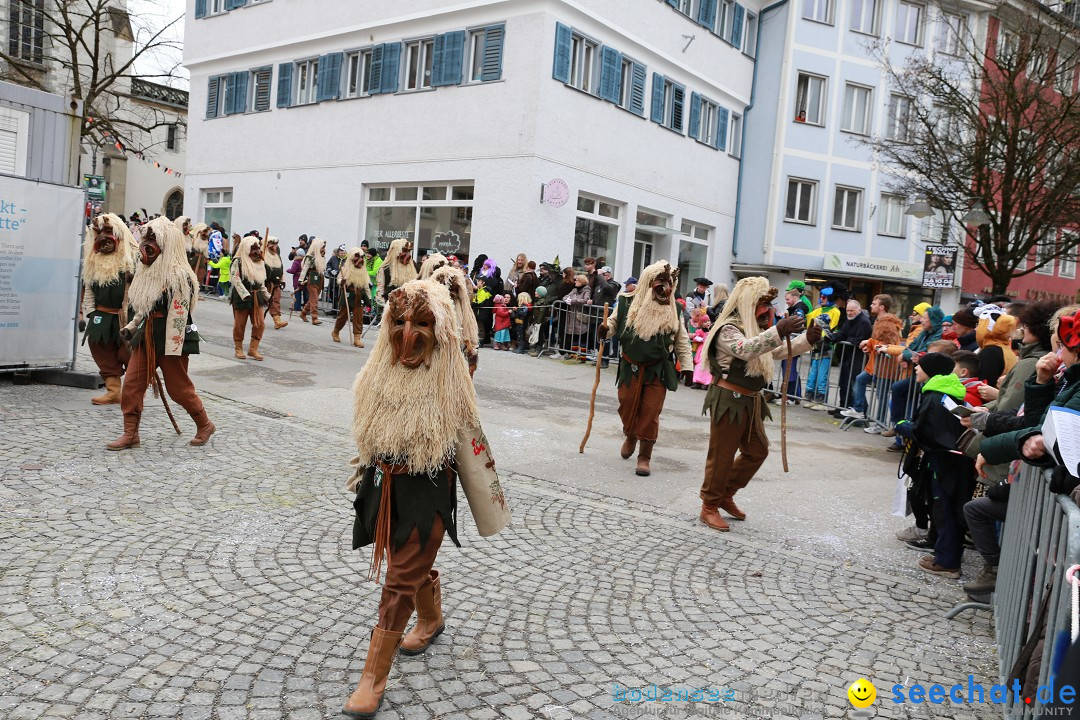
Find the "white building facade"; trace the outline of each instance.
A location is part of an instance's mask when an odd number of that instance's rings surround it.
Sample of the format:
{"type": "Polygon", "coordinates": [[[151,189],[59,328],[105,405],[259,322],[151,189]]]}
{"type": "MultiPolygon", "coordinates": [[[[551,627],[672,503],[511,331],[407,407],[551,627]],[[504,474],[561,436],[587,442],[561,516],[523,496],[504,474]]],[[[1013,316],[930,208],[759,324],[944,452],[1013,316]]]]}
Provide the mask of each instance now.
{"type": "MultiPolygon", "coordinates": [[[[895,91],[870,49],[882,42],[894,68],[913,54],[958,55],[957,43],[986,36],[987,6],[980,3],[929,4],[915,0],[792,0],[774,4],[762,14],[762,52],[758,64],[753,107],[749,110],[744,155],[752,160],[743,167],[732,264],[735,275],[766,274],[782,287],[791,279],[844,280],[864,303],[880,291],[894,295],[908,308],[932,293],[921,286],[925,241],[940,242],[963,232],[958,227],[944,227],[940,216],[918,220],[904,214],[913,199],[890,193],[888,168],[879,166],[865,142],[874,136],[901,143],[916,128],[909,120],[910,100],[895,91]]],[[[944,293],[946,305],[959,299],[959,288],[944,293]]]]}
{"type": "Polygon", "coordinates": [[[539,262],[555,259],[580,267],[585,256],[603,258],[620,280],[663,258],[683,268],[683,290],[699,275],[728,280],[744,108],[750,102],[758,7],[720,0],[623,2],[616,0],[423,1],[406,6],[393,0],[313,4],[284,0],[190,0],[184,58],[191,75],[190,148],[185,186],[187,215],[220,222],[232,232],[264,227],[289,241],[302,233],[324,236],[332,246],[366,241],[382,251],[396,236],[413,238],[419,256],[437,249],[470,262],[483,253],[504,267],[521,251],[539,262]]]}

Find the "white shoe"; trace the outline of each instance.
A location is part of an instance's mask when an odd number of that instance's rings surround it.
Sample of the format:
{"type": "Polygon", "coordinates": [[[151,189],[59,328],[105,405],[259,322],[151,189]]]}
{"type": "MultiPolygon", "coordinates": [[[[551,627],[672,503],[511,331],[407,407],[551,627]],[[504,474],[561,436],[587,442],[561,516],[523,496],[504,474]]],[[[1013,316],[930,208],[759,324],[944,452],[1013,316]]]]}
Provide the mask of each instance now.
{"type": "Polygon", "coordinates": [[[841,411],[840,415],[847,418],[857,419],[861,420],[866,418],[865,413],[860,411],[854,410],[853,408],[849,408],[841,411]]]}
{"type": "Polygon", "coordinates": [[[551,357],[554,359],[559,360],[563,359],[564,356],[560,353],[559,352],[555,352],[551,357]]]}
{"type": "Polygon", "coordinates": [[[928,530],[921,529],[914,525],[913,525],[905,529],[896,533],[896,537],[899,541],[904,542],[921,541],[926,539],[928,535],[928,530]]]}
{"type": "Polygon", "coordinates": [[[803,406],[807,409],[813,411],[819,411],[824,410],[826,406],[816,403],[811,403],[803,406]]]}
{"type": "Polygon", "coordinates": [[[863,429],[863,431],[868,434],[876,435],[881,434],[882,430],[881,427],[876,424],[872,424],[863,429]]]}

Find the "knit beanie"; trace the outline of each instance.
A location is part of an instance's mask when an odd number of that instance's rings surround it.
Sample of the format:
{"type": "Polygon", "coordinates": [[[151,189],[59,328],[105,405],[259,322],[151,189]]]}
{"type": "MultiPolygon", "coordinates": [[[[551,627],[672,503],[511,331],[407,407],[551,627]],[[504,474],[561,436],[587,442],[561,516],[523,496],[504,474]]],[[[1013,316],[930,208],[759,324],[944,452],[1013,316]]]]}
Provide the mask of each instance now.
{"type": "Polygon", "coordinates": [[[941,375],[947,375],[953,371],[955,364],[952,358],[942,353],[932,352],[922,356],[918,363],[928,377],[933,377],[941,375]]]}

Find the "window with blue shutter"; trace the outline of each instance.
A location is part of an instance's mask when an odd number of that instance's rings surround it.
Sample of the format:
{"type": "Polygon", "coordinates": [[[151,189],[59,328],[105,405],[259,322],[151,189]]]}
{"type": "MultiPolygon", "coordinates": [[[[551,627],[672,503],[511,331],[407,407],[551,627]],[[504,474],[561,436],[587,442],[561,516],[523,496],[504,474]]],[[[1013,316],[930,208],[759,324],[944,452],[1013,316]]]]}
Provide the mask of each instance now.
{"type": "Polygon", "coordinates": [[[341,69],[343,58],[343,53],[337,52],[321,56],[319,60],[318,69],[316,102],[321,102],[325,100],[334,100],[339,97],[341,80],[341,69]]]}
{"type": "Polygon", "coordinates": [[[235,72],[233,106],[233,114],[241,114],[247,112],[247,101],[248,71],[235,72]]]}
{"type": "Polygon", "coordinates": [[[701,97],[697,92],[692,92],[690,106],[688,134],[691,138],[697,140],[701,139],[700,131],[701,109],[701,97]]]}
{"type": "Polygon", "coordinates": [[[732,29],[730,41],[734,48],[741,49],[745,8],[741,5],[735,2],[733,20],[732,25],[732,29]]]}
{"type": "Polygon", "coordinates": [[[631,89],[629,103],[629,111],[638,115],[644,117],[645,113],[644,106],[645,99],[646,69],[644,65],[635,62],[632,67],[631,80],[631,89]]]}
{"type": "Polygon", "coordinates": [[[729,111],[725,108],[719,106],[717,115],[716,148],[722,151],[727,149],[727,134],[729,115],[729,111]]]}
{"type": "Polygon", "coordinates": [[[206,112],[206,118],[212,118],[217,117],[218,113],[220,86],[221,77],[210,77],[208,80],[208,88],[206,112]]]}
{"type": "Polygon", "coordinates": [[[252,71],[254,83],[254,87],[252,95],[252,110],[255,112],[262,112],[270,109],[270,92],[272,77],[272,66],[263,66],[252,71]]]}
{"type": "Polygon", "coordinates": [[[461,84],[463,75],[463,65],[466,34],[464,31],[454,31],[434,37],[433,56],[432,87],[456,85],[461,84]]]}
{"type": "Polygon", "coordinates": [[[685,87],[672,83],[672,90],[673,94],[671,124],[668,127],[682,134],[683,130],[683,121],[684,109],[685,91],[685,87]]]}
{"type": "Polygon", "coordinates": [[[225,10],[231,10],[236,9],[242,7],[247,4],[247,0],[226,0],[225,5],[225,10]]]}
{"type": "Polygon", "coordinates": [[[666,0],[667,4],[672,7],[678,9],[678,0],[666,0]]]}
{"type": "Polygon", "coordinates": [[[401,49],[401,43],[388,43],[384,45],[381,76],[381,92],[385,94],[397,92],[399,84],[399,73],[401,49]]]}
{"type": "Polygon", "coordinates": [[[197,19],[206,17],[207,13],[207,0],[196,0],[195,7],[195,16],[197,19]]]}
{"type": "Polygon", "coordinates": [[[291,89],[292,85],[293,63],[283,63],[279,65],[279,72],[277,92],[277,102],[276,104],[278,108],[287,108],[291,106],[292,93],[291,89]]]}
{"type": "Polygon", "coordinates": [[[572,33],[571,28],[558,22],[556,28],[553,73],[553,78],[566,84],[570,83],[572,43],[572,33]]]}
{"type": "Polygon", "coordinates": [[[651,108],[651,120],[662,125],[664,121],[664,80],[664,76],[654,72],[653,74],[651,108]]]}
{"type": "Polygon", "coordinates": [[[382,93],[382,69],[385,46],[380,44],[373,47],[371,51],[370,61],[369,84],[369,89],[368,94],[372,95],[382,93]]]}
{"type": "MultiPolygon", "coordinates": [[[[501,79],[503,51],[505,29],[505,25],[494,25],[488,27],[485,32],[481,81],[486,82],[495,81],[501,79]]],[[[460,69],[462,52],[459,51],[458,65],[460,69]]]]}
{"type": "Polygon", "coordinates": [[[616,50],[608,46],[603,46],[600,51],[600,78],[598,95],[602,99],[618,104],[620,99],[621,91],[622,55],[616,50]]]}
{"type": "Polygon", "coordinates": [[[223,77],[224,82],[223,101],[223,109],[222,114],[227,116],[233,114],[233,109],[235,100],[236,80],[236,73],[230,73],[223,77]]]}
{"type": "Polygon", "coordinates": [[[713,30],[716,20],[717,0],[700,0],[698,11],[697,23],[710,30],[713,30]]]}

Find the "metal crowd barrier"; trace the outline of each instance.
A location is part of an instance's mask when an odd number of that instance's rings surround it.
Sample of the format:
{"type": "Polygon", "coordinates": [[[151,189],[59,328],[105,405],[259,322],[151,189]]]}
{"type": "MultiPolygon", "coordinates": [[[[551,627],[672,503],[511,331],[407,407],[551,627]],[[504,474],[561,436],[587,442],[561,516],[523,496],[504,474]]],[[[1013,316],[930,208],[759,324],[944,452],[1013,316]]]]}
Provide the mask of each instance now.
{"type": "MultiPolygon", "coordinates": [[[[542,323],[540,340],[542,345],[537,356],[549,355],[556,358],[567,356],[594,362],[600,342],[597,330],[603,318],[603,305],[571,305],[559,299],[549,305],[533,308],[533,316],[542,323]]],[[[605,358],[616,359],[616,344],[609,340],[605,345],[605,358]]]]}
{"type": "MultiPolygon", "coordinates": [[[[1050,471],[1024,463],[1017,480],[1012,484],[1001,542],[1002,550],[993,602],[1000,677],[1003,683],[1011,683],[1010,674],[1023,648],[1039,625],[1039,614],[1046,601],[1046,621],[1038,684],[1048,684],[1052,667],[1061,661],[1054,652],[1062,653],[1067,646],[1057,643],[1060,633],[1071,633],[1071,590],[1064,574],[1070,565],[1080,564],[1080,510],[1068,496],[1053,493],[1049,491],[1050,471]]],[[[1039,716],[1042,702],[1015,703],[1010,692],[1010,702],[1005,711],[1005,718],[1026,718],[1039,716]]]]}

